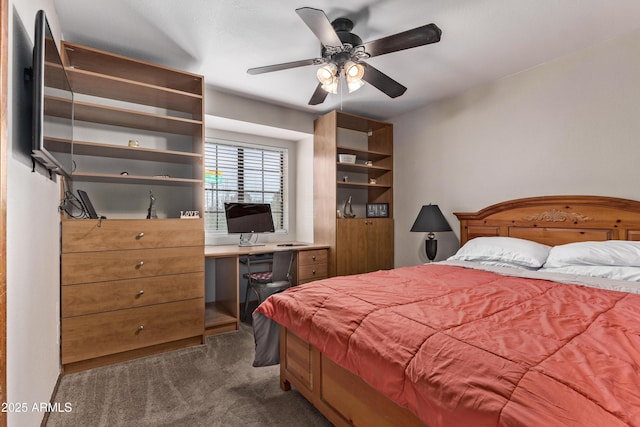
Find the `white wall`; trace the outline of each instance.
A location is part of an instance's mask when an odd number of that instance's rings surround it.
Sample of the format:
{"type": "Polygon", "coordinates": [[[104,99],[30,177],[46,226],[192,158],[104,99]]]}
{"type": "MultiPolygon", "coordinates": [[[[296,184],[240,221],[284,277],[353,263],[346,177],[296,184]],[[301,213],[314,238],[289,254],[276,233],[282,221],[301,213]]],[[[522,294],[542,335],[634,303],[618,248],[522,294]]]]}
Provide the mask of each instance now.
{"type": "Polygon", "coordinates": [[[275,105],[248,98],[237,96],[207,87],[205,97],[205,110],[207,115],[240,121],[282,129],[300,132],[308,134],[313,134],[313,122],[315,116],[309,113],[293,110],[289,108],[275,105]]]}
{"type": "MultiPolygon", "coordinates": [[[[24,89],[22,83],[21,62],[31,54],[35,17],[37,9],[44,9],[55,37],[60,40],[59,27],[52,0],[10,0],[9,32],[9,142],[7,175],[7,402],[26,402],[30,408],[33,403],[49,402],[59,371],[59,246],[58,185],[42,173],[32,173],[30,161],[20,147],[31,145],[29,129],[19,125],[23,112],[16,109],[18,99],[30,96],[24,89]]],[[[39,426],[44,414],[30,411],[25,413],[8,413],[8,425],[18,427],[39,426]]]]}
{"type": "MultiPolygon", "coordinates": [[[[452,211],[476,211],[491,204],[510,199],[533,196],[571,194],[600,195],[640,199],[638,163],[640,159],[640,117],[637,112],[640,101],[640,30],[630,34],[453,97],[419,110],[394,118],[395,174],[396,266],[411,265],[427,261],[424,252],[424,233],[408,232],[422,204],[433,203],[439,205],[455,232],[459,235],[459,224],[452,211]]],[[[457,242],[452,233],[440,234],[438,260],[457,250],[457,242]]]]}
{"type": "MultiPolygon", "coordinates": [[[[268,138],[282,139],[294,142],[289,156],[290,168],[290,188],[293,192],[293,200],[290,200],[290,233],[279,240],[296,240],[306,242],[313,242],[313,132],[315,115],[239,96],[229,94],[207,87],[205,97],[205,109],[207,117],[207,137],[231,135],[228,139],[233,139],[234,133],[246,142],[268,141],[268,138]],[[256,136],[264,134],[267,138],[256,136]]],[[[218,240],[206,243],[228,244],[234,241],[227,239],[218,240]]],[[[274,236],[269,240],[275,240],[274,236]]]]}

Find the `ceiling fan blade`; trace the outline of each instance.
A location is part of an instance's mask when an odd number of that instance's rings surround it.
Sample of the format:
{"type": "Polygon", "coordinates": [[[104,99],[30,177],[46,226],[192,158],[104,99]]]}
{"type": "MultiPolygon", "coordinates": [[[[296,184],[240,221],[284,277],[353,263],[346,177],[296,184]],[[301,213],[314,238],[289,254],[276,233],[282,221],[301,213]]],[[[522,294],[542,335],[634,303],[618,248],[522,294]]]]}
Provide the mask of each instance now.
{"type": "Polygon", "coordinates": [[[325,13],[321,10],[308,7],[305,7],[297,9],[295,11],[325,47],[330,46],[336,47],[337,46],[342,46],[342,42],[336,33],[325,13]]]}
{"type": "Polygon", "coordinates": [[[315,58],[317,59],[309,59],[289,62],[285,63],[277,64],[266,66],[247,69],[247,73],[253,75],[294,68],[304,66],[319,64],[325,62],[321,59],[315,58]]]}
{"type": "Polygon", "coordinates": [[[364,68],[364,74],[362,79],[386,94],[391,98],[395,98],[402,95],[407,89],[407,88],[367,63],[361,62],[360,63],[364,68]]]}
{"type": "Polygon", "coordinates": [[[363,44],[365,51],[372,57],[433,43],[439,42],[442,32],[436,25],[432,23],[403,32],[372,41],[363,44]]]}
{"type": "Polygon", "coordinates": [[[323,89],[322,88],[322,84],[319,83],[316,88],[308,104],[311,105],[317,105],[323,103],[326,98],[328,94],[328,92],[323,89]]]}

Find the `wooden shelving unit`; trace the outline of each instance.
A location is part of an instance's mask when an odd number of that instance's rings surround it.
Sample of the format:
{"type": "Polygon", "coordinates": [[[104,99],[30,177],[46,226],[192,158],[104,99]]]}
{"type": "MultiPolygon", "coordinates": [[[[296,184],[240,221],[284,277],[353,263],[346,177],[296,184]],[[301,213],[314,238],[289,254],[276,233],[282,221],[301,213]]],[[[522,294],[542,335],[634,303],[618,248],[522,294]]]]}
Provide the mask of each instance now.
{"type": "MultiPolygon", "coordinates": [[[[82,159],[72,176],[74,182],[133,184],[192,188],[192,205],[183,208],[203,212],[204,202],[204,98],[204,84],[202,76],[68,42],[62,42],[63,62],[75,95],[74,104],[74,122],[108,126],[112,129],[121,129],[135,137],[137,132],[151,132],[155,135],[166,135],[167,141],[180,141],[178,149],[151,146],[128,147],[126,141],[96,140],[77,140],[73,142],[73,156],[82,159]],[[180,169],[176,176],[168,176],[154,172],[147,175],[129,167],[121,167],[117,160],[149,163],[166,163],[186,166],[188,169],[180,169]],[[92,169],[92,159],[107,158],[116,160],[107,164],[113,168],[111,173],[103,167],[98,171],[92,169]],[[131,171],[128,175],[120,175],[123,170],[131,171]]],[[[69,110],[66,106],[68,100],[48,96],[46,104],[48,114],[55,116],[69,110]]],[[[144,171],[164,169],[161,167],[146,166],[137,169],[144,171]]],[[[64,147],[63,139],[54,142],[64,147]]]]}
{"type": "Polygon", "coordinates": [[[333,111],[315,120],[314,147],[314,242],[329,245],[329,276],[361,273],[381,269],[393,268],[393,124],[374,120],[338,111],[333,111]],[[388,205],[389,218],[365,218],[366,206],[373,203],[383,203],[388,205]],[[339,214],[344,214],[344,205],[350,196],[356,218],[339,218],[339,214]],[[356,163],[339,162],[339,154],[356,155],[356,163]]]}
{"type": "MultiPolygon", "coordinates": [[[[109,220],[63,218],[62,237],[62,363],[69,371],[111,363],[183,346],[202,343],[209,311],[205,315],[204,266],[204,219],[182,220],[177,218],[143,219],[145,213],[136,205],[132,210],[112,202],[131,199],[133,185],[160,187],[167,204],[180,204],[180,209],[204,211],[204,80],[201,76],[68,42],[62,42],[63,61],[73,92],[74,140],[47,137],[48,148],[71,153],[78,168],[72,172],[72,185],[92,183],[91,198],[121,207],[107,213],[109,220]],[[83,298],[86,314],[77,315],[69,309],[78,306],[79,297],[83,298]],[[130,146],[129,139],[147,138],[146,145],[130,146]],[[81,250],[69,249],[70,242],[77,242],[81,250]],[[180,176],[169,176],[156,171],[167,171],[180,176]],[[78,137],[76,129],[86,132],[83,138],[78,137]],[[88,280],[81,276],[87,271],[92,272],[88,280]],[[102,304],[97,309],[90,305],[96,301],[102,304]],[[120,214],[115,220],[111,213],[120,214]]],[[[46,115],[62,117],[70,111],[69,100],[49,95],[45,99],[46,115]]],[[[223,312],[212,317],[214,322],[220,323],[223,312]]],[[[147,198],[148,188],[135,189],[147,198]]]]}

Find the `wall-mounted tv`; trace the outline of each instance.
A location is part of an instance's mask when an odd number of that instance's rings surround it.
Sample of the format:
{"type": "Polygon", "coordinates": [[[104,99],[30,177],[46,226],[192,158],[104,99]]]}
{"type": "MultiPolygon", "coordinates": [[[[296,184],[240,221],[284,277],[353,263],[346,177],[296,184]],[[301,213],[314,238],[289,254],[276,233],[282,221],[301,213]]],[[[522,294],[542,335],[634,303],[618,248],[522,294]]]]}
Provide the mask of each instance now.
{"type": "Polygon", "coordinates": [[[240,246],[253,246],[258,245],[250,240],[253,233],[261,233],[274,232],[275,230],[271,208],[271,204],[261,203],[242,203],[236,202],[234,203],[225,203],[225,213],[228,233],[235,234],[240,234],[240,246]]]}
{"type": "Polygon", "coordinates": [[[59,52],[44,11],[40,10],[36,13],[33,56],[32,84],[33,92],[32,157],[51,172],[71,178],[73,167],[72,150],[73,128],[73,92],[59,52]]]}

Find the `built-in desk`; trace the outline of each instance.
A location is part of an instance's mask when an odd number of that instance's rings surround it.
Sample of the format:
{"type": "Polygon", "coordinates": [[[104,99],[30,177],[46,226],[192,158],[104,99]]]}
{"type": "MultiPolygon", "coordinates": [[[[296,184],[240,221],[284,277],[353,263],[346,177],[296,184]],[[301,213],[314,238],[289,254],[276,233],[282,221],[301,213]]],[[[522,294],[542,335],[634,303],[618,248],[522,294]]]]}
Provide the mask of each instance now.
{"type": "Polygon", "coordinates": [[[295,244],[291,246],[281,246],[275,243],[268,243],[262,246],[243,247],[236,245],[205,245],[205,259],[215,261],[215,302],[206,302],[205,315],[205,334],[209,335],[237,330],[239,328],[240,314],[239,288],[240,284],[240,257],[244,256],[291,250],[295,252],[292,279],[294,286],[327,277],[328,245],[308,244],[295,244]]]}

